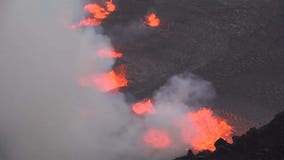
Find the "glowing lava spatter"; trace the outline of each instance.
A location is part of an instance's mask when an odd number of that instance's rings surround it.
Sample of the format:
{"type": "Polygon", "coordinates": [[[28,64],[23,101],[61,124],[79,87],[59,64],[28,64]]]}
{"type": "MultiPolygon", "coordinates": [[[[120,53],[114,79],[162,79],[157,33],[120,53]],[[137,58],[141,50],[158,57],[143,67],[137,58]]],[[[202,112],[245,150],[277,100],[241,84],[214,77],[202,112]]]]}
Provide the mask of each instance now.
{"type": "Polygon", "coordinates": [[[115,69],[110,71],[106,73],[100,74],[94,74],[89,76],[85,78],[81,78],[80,81],[80,85],[83,87],[94,87],[99,89],[103,92],[116,91],[118,91],[120,88],[125,87],[128,85],[128,81],[126,77],[126,69],[125,65],[122,65],[115,68],[115,69]]]}
{"type": "Polygon", "coordinates": [[[151,100],[149,99],[144,99],[143,101],[136,103],[133,105],[132,106],[132,111],[136,114],[138,115],[151,114],[155,113],[155,109],[154,108],[151,100]]]}
{"type": "Polygon", "coordinates": [[[111,70],[110,72],[100,75],[95,75],[92,79],[93,84],[101,90],[101,91],[106,92],[113,90],[115,90],[124,87],[128,85],[128,81],[126,78],[126,67],[123,65],[120,66],[115,68],[115,70],[111,70]]]}
{"type": "Polygon", "coordinates": [[[168,134],[167,133],[167,132],[153,128],[152,128],[148,130],[146,134],[145,134],[143,139],[145,143],[149,145],[154,148],[166,148],[170,146],[171,144],[172,143],[170,138],[168,134]]]}
{"type": "Polygon", "coordinates": [[[110,50],[106,48],[101,48],[103,49],[100,49],[97,51],[97,55],[101,58],[120,58],[124,55],[122,53],[110,50]]]}
{"type": "Polygon", "coordinates": [[[101,24],[101,21],[93,18],[87,18],[81,21],[77,24],[71,25],[71,28],[74,29],[75,29],[81,26],[97,26],[101,24]]]}
{"type": "Polygon", "coordinates": [[[91,26],[96,26],[101,24],[103,20],[107,18],[109,14],[110,14],[115,11],[116,7],[115,4],[113,4],[112,0],[108,0],[110,1],[105,1],[104,7],[96,3],[90,3],[85,5],[84,8],[85,11],[91,14],[91,17],[89,17],[81,21],[77,24],[71,25],[71,28],[77,28],[82,26],[86,27],[91,26]]]}
{"type": "Polygon", "coordinates": [[[108,1],[105,2],[106,10],[109,12],[114,12],[116,10],[116,6],[113,4],[112,0],[108,1]]]}
{"type": "Polygon", "coordinates": [[[145,16],[145,24],[151,27],[158,27],[160,24],[160,20],[158,16],[154,13],[150,13],[149,15],[145,16]]]}
{"type": "Polygon", "coordinates": [[[220,138],[222,138],[229,142],[233,142],[232,141],[231,137],[233,132],[233,127],[231,126],[223,119],[214,115],[212,110],[206,108],[202,108],[195,112],[189,112],[186,117],[186,121],[188,122],[188,125],[184,125],[182,128],[181,133],[182,138],[185,143],[191,146],[194,150],[198,151],[205,150],[209,150],[214,151],[215,149],[214,142],[220,138]]]}

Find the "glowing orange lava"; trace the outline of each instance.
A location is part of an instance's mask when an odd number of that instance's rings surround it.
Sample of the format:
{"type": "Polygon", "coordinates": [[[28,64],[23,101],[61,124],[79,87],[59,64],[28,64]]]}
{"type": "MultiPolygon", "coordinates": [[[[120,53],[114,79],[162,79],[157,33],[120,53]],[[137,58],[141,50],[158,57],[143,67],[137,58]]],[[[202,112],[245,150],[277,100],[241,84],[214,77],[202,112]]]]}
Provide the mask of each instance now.
{"type": "Polygon", "coordinates": [[[116,67],[115,69],[103,74],[95,74],[88,76],[84,78],[81,78],[79,82],[80,86],[85,87],[95,87],[99,89],[104,92],[114,91],[118,91],[120,88],[125,87],[128,85],[128,81],[126,78],[126,67],[123,65],[116,67]]]}
{"type": "Polygon", "coordinates": [[[122,65],[109,72],[98,76],[99,75],[95,75],[92,80],[95,86],[97,86],[101,91],[106,92],[113,90],[115,90],[124,87],[128,85],[128,81],[126,78],[126,70],[124,65],[122,65]]]}
{"type": "Polygon", "coordinates": [[[122,53],[118,52],[112,51],[106,48],[102,48],[104,49],[100,49],[97,51],[97,55],[101,58],[120,58],[124,55],[122,53]]]}
{"type": "Polygon", "coordinates": [[[104,19],[108,16],[109,12],[103,7],[95,3],[93,4],[88,4],[84,6],[84,10],[92,14],[93,18],[98,19],[104,19]]]}
{"type": "Polygon", "coordinates": [[[233,127],[231,126],[223,119],[214,115],[212,110],[205,108],[201,108],[201,109],[195,112],[189,112],[186,117],[187,122],[189,123],[188,127],[183,127],[182,130],[181,135],[184,142],[189,145],[195,150],[198,151],[205,150],[209,150],[214,151],[215,149],[214,142],[220,138],[222,138],[228,141],[228,142],[232,142],[231,135],[232,137],[233,127]]]}
{"type": "Polygon", "coordinates": [[[171,144],[171,140],[168,134],[167,133],[167,132],[153,128],[152,128],[148,130],[144,137],[144,142],[149,145],[153,147],[154,148],[166,148],[170,146],[171,144]]]}
{"type": "Polygon", "coordinates": [[[132,106],[132,110],[135,114],[140,115],[148,114],[148,113],[152,114],[150,113],[155,113],[155,110],[152,103],[150,99],[144,99],[143,101],[136,103],[132,106]]]}
{"type": "Polygon", "coordinates": [[[160,20],[158,16],[154,13],[150,13],[149,15],[145,16],[145,24],[151,27],[158,27],[160,24],[160,20]]]}
{"type": "Polygon", "coordinates": [[[96,26],[101,24],[101,21],[93,18],[87,18],[79,22],[79,24],[75,24],[71,25],[71,28],[74,29],[78,28],[80,26],[96,26]]]}
{"type": "Polygon", "coordinates": [[[88,26],[96,26],[101,24],[103,20],[107,18],[109,14],[110,14],[115,11],[116,7],[113,3],[112,0],[108,0],[110,1],[105,1],[104,7],[96,3],[90,3],[85,5],[84,8],[85,11],[91,14],[91,17],[85,19],[81,21],[77,24],[71,25],[71,28],[75,28],[83,26],[87,27],[88,26]]]}
{"type": "Polygon", "coordinates": [[[116,6],[112,3],[112,0],[108,1],[105,2],[106,8],[106,10],[109,12],[114,12],[116,10],[116,6]]]}

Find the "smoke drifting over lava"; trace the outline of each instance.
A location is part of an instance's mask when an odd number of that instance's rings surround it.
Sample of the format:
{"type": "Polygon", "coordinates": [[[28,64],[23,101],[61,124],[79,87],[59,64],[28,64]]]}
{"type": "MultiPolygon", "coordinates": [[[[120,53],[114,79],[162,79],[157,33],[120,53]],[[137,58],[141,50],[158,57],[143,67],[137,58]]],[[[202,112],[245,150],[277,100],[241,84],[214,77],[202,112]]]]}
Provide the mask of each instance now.
{"type": "MultiPolygon", "coordinates": [[[[0,51],[0,71],[2,78],[0,84],[1,90],[0,127],[1,157],[6,160],[91,160],[95,159],[106,160],[160,159],[171,158],[181,154],[185,148],[194,147],[194,144],[185,143],[181,138],[179,120],[190,112],[198,110],[200,105],[214,97],[214,90],[210,83],[191,75],[187,76],[182,75],[173,77],[166,86],[157,91],[153,99],[154,114],[146,114],[142,117],[133,113],[131,105],[126,103],[124,95],[120,93],[114,94],[100,91],[101,87],[106,91],[126,86],[125,73],[119,74],[119,79],[123,81],[123,85],[116,85],[106,89],[104,85],[105,80],[95,81],[96,87],[79,86],[83,76],[102,73],[110,73],[113,77],[112,68],[116,57],[110,56],[98,59],[97,51],[107,48],[111,52],[115,50],[112,46],[109,38],[97,31],[102,28],[87,28],[81,31],[71,30],[60,18],[71,21],[73,11],[78,9],[74,6],[80,6],[77,1],[64,0],[60,1],[55,0],[47,1],[34,0],[26,1],[15,0],[7,2],[1,2],[0,11],[0,19],[3,25],[0,31],[1,36],[0,51]]],[[[111,4],[106,4],[106,12],[112,12],[116,9],[111,4]]],[[[190,122],[185,125],[194,132],[196,128],[190,122]]],[[[217,136],[230,136],[232,130],[228,129],[225,133],[217,136]]],[[[215,125],[220,125],[216,121],[215,125]]]]}

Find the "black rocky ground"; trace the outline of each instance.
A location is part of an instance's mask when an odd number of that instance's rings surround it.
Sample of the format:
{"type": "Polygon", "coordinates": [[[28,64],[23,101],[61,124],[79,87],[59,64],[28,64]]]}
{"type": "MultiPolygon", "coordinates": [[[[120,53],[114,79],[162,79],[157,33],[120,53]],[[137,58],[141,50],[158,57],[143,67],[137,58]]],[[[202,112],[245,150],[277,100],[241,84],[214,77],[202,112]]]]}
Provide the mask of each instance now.
{"type": "Polygon", "coordinates": [[[190,151],[185,156],[174,159],[177,160],[229,160],[227,159],[234,160],[284,160],[284,112],[282,112],[275,116],[275,117],[270,123],[258,129],[252,128],[245,134],[241,136],[237,136],[233,137],[233,144],[229,144],[225,141],[222,138],[215,142],[216,151],[212,152],[207,151],[201,152],[195,155],[190,151]]]}

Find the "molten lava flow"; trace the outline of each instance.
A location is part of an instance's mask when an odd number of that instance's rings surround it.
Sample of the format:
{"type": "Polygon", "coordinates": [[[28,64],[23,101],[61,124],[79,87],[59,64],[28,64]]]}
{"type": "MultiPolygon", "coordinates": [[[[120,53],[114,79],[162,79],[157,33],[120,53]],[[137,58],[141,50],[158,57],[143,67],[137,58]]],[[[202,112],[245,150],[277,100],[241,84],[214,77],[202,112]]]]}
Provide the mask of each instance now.
{"type": "Polygon", "coordinates": [[[182,132],[181,134],[183,139],[185,143],[191,146],[194,150],[198,151],[205,150],[209,150],[214,151],[215,149],[214,142],[220,138],[222,138],[228,141],[228,142],[232,142],[231,136],[233,131],[233,128],[223,119],[219,117],[214,116],[212,110],[205,108],[201,108],[201,109],[195,112],[189,112],[186,117],[186,119],[190,126],[182,128],[182,132]]]}
{"type": "Polygon", "coordinates": [[[171,144],[171,140],[168,134],[167,133],[167,132],[153,128],[152,128],[147,131],[147,132],[144,136],[144,142],[149,145],[153,147],[154,148],[166,148],[170,146],[171,144]]]}
{"type": "Polygon", "coordinates": [[[104,19],[108,16],[109,12],[103,7],[95,3],[93,4],[88,4],[84,6],[84,10],[92,14],[93,18],[98,19],[104,19]]]}
{"type": "Polygon", "coordinates": [[[99,49],[97,52],[97,55],[101,58],[121,58],[123,56],[122,53],[117,52],[109,50],[110,49],[104,48],[103,49],[99,49]]]}
{"type": "Polygon", "coordinates": [[[120,66],[115,68],[115,69],[103,74],[94,74],[90,76],[83,78],[81,78],[79,82],[81,87],[95,87],[100,89],[101,91],[106,92],[118,90],[120,88],[124,87],[128,85],[128,81],[126,78],[126,70],[124,65],[122,65],[120,66]]]}
{"type": "Polygon", "coordinates": [[[94,3],[87,4],[84,6],[84,10],[92,15],[91,16],[91,17],[85,19],[79,22],[79,24],[77,24],[71,25],[71,28],[76,28],[82,26],[86,26],[84,27],[91,26],[96,26],[101,24],[103,20],[107,18],[109,14],[110,14],[115,11],[116,7],[113,3],[112,0],[105,2],[104,6],[98,5],[100,4],[94,3]]]}
{"type": "Polygon", "coordinates": [[[143,101],[136,103],[132,106],[132,110],[135,114],[139,115],[143,115],[148,113],[152,114],[155,113],[155,110],[152,103],[150,99],[144,99],[143,101]]]}
{"type": "Polygon", "coordinates": [[[124,65],[122,65],[109,72],[101,75],[95,75],[92,79],[92,83],[93,81],[94,85],[98,87],[101,91],[106,92],[124,87],[128,85],[128,81],[126,78],[126,70],[124,65]]]}
{"type": "Polygon", "coordinates": [[[75,24],[71,25],[71,28],[74,29],[78,28],[80,26],[96,26],[101,24],[101,21],[100,21],[96,19],[91,18],[87,18],[79,22],[79,24],[75,24]]]}
{"type": "Polygon", "coordinates": [[[158,16],[154,13],[152,13],[148,15],[145,17],[145,24],[151,27],[158,27],[160,24],[160,20],[158,16]]]}

